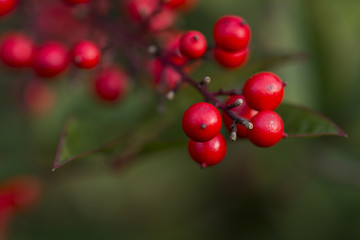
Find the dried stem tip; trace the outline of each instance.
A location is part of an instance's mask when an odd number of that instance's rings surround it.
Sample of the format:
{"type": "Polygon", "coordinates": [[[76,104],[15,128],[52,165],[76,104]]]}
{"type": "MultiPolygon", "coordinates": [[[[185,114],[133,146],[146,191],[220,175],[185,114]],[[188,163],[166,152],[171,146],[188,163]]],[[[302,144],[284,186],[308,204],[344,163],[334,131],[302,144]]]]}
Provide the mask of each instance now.
{"type": "Polygon", "coordinates": [[[208,76],[205,76],[200,83],[201,87],[202,86],[210,84],[211,80],[212,79],[208,76]]]}
{"type": "Polygon", "coordinates": [[[237,125],[236,121],[233,121],[233,124],[231,126],[232,130],[230,136],[230,140],[232,141],[236,141],[237,137],[237,125]]]}
{"type": "Polygon", "coordinates": [[[239,106],[243,104],[243,100],[242,99],[238,99],[233,103],[228,105],[227,108],[227,109],[231,109],[239,106]]]}
{"type": "Polygon", "coordinates": [[[157,47],[155,45],[151,45],[149,46],[148,46],[147,50],[148,54],[153,55],[155,55],[157,52],[157,47]]]}
{"type": "Polygon", "coordinates": [[[250,130],[253,129],[253,124],[249,121],[244,121],[239,124],[242,124],[245,128],[250,130]]]}
{"type": "Polygon", "coordinates": [[[237,140],[237,136],[236,132],[231,132],[230,136],[230,140],[232,141],[236,141],[237,140]]]}
{"type": "Polygon", "coordinates": [[[174,91],[170,91],[166,94],[166,98],[169,100],[173,100],[175,95],[175,92],[174,91]]]}

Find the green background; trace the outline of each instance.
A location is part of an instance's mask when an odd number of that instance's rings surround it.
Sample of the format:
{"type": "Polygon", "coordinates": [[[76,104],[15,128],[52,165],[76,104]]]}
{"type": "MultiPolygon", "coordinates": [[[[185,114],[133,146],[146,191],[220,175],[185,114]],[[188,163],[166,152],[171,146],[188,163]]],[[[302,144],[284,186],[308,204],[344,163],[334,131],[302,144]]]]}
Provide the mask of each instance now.
{"type": "MultiPolygon", "coordinates": [[[[228,0],[202,0],[195,10],[184,15],[178,23],[181,28],[201,30],[212,43],[212,30],[215,20],[225,14],[236,14],[244,17],[250,25],[253,33],[251,43],[252,55],[249,65],[278,54],[306,53],[308,59],[300,61],[292,60],[269,69],[288,83],[284,102],[301,104],[321,112],[341,126],[348,135],[347,139],[335,137],[327,137],[284,140],[272,148],[260,149],[245,141],[228,144],[228,154],[222,163],[217,166],[202,170],[187,156],[186,139],[181,129],[181,115],[191,103],[202,99],[194,90],[187,88],[180,92],[168,106],[162,118],[162,123],[168,122],[167,131],[155,137],[152,144],[117,170],[112,169],[109,163],[126,148],[140,143],[143,136],[136,138],[129,144],[115,150],[78,159],[51,173],[52,165],[62,124],[70,113],[81,117],[79,131],[72,134],[72,147],[80,148],[85,138],[88,145],[100,146],[102,140],[119,136],[126,130],[144,128],[152,131],[139,133],[151,136],[159,126],[151,121],[156,114],[153,105],[142,105],[156,96],[147,90],[136,89],[122,105],[104,106],[95,102],[85,87],[70,87],[66,80],[50,83],[61,94],[55,109],[45,117],[33,118],[25,114],[21,109],[11,90],[16,82],[21,80],[26,73],[15,73],[0,67],[0,99],[0,179],[23,174],[36,175],[43,180],[45,187],[44,194],[37,207],[26,213],[16,216],[11,223],[11,239],[19,240],[140,239],[360,239],[360,113],[359,108],[360,70],[360,2],[353,0],[258,0],[250,1],[228,0]]],[[[206,63],[192,75],[198,79],[205,75],[211,76],[213,80],[212,88],[241,88],[243,83],[253,72],[224,70],[212,63],[206,63]]],[[[19,17],[14,23],[13,19],[6,19],[0,28],[2,32],[18,25],[19,17]]],[[[89,78],[86,72],[79,77],[89,78]]]]}

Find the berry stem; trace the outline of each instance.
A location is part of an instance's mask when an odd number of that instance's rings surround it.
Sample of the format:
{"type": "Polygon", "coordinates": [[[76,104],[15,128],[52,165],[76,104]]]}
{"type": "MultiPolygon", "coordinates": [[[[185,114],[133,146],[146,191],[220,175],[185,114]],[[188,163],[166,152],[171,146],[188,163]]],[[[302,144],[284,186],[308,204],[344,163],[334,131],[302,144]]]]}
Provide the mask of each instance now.
{"type": "Polygon", "coordinates": [[[252,129],[253,127],[252,123],[248,120],[245,118],[236,116],[233,112],[229,110],[227,105],[219,100],[217,97],[217,94],[212,92],[208,91],[205,87],[194,80],[187,74],[184,72],[182,68],[169,61],[162,55],[160,50],[159,53],[158,57],[163,64],[169,66],[170,66],[180,74],[184,82],[186,82],[193,86],[198,92],[204,96],[205,100],[206,101],[211,102],[215,105],[214,106],[220,109],[225,113],[232,119],[237,123],[242,125],[243,126],[248,129],[252,129]]]}

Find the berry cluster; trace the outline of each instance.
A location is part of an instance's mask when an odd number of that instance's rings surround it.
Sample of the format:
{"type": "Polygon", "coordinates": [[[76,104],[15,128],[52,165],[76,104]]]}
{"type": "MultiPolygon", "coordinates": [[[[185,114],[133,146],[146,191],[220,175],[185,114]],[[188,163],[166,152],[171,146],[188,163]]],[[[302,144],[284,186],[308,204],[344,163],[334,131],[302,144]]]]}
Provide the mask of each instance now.
{"type": "MultiPolygon", "coordinates": [[[[284,93],[284,84],[275,74],[267,72],[258,73],[249,78],[245,84],[242,94],[233,90],[212,92],[207,89],[211,77],[206,77],[199,83],[190,77],[191,72],[204,60],[212,60],[227,68],[235,68],[243,66],[250,55],[249,45],[251,37],[250,27],[244,19],[238,16],[228,15],[219,18],[214,25],[213,34],[213,46],[209,45],[205,36],[197,30],[183,31],[176,28],[176,21],[182,13],[194,6],[195,0],[126,0],[118,4],[119,16],[115,17],[110,12],[112,2],[108,0],[51,0],[46,3],[38,0],[29,0],[32,5],[26,13],[33,31],[28,33],[13,31],[3,34],[0,43],[0,60],[11,69],[32,68],[34,76],[29,79],[24,92],[26,106],[34,112],[44,112],[51,108],[55,98],[48,86],[48,79],[53,79],[62,74],[70,67],[75,68],[70,73],[77,69],[84,69],[94,71],[92,85],[93,92],[102,100],[109,102],[122,101],[129,91],[130,79],[139,78],[139,72],[146,69],[156,91],[171,100],[182,86],[187,84],[193,87],[204,96],[205,101],[193,105],[183,114],[182,125],[185,134],[190,138],[188,148],[190,156],[203,167],[218,164],[226,155],[226,141],[220,132],[223,120],[230,133],[230,139],[247,138],[257,146],[268,147],[277,143],[284,135],[283,123],[279,115],[273,111],[281,103],[284,93]],[[125,59],[126,64],[120,65],[121,59],[125,59]],[[227,96],[226,101],[222,101],[221,96],[227,96]]],[[[10,13],[18,4],[16,0],[1,0],[0,5],[0,16],[10,13]]],[[[19,9],[26,9],[26,3],[18,3],[25,6],[19,9]]]]}

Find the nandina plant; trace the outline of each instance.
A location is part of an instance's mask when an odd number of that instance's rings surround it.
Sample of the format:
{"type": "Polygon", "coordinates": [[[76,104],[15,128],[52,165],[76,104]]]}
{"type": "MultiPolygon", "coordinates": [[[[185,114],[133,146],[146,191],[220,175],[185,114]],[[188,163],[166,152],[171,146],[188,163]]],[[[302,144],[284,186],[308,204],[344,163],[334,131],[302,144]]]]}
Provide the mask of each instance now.
{"type": "MultiPolygon", "coordinates": [[[[139,155],[177,119],[182,119],[182,128],[185,134],[189,138],[188,145],[189,156],[202,167],[216,165],[226,157],[227,142],[226,138],[232,141],[249,139],[256,146],[265,148],[280,144],[283,138],[328,135],[347,136],[344,132],[330,120],[322,115],[304,107],[282,103],[287,79],[283,79],[275,73],[266,71],[271,65],[255,69],[249,75],[243,87],[238,81],[234,89],[225,89],[210,90],[211,81],[220,81],[211,77],[212,72],[204,72],[202,80],[194,78],[192,74],[203,62],[214,62],[228,71],[242,71],[250,57],[252,32],[257,31],[241,16],[230,15],[220,16],[216,22],[210,23],[213,27],[213,36],[206,38],[200,29],[177,29],[177,22],[185,11],[189,11],[195,4],[195,0],[126,0],[118,2],[107,0],[55,0],[46,2],[31,0],[31,7],[27,1],[21,2],[7,0],[0,2],[1,16],[11,16],[11,12],[26,9],[26,23],[33,27],[24,32],[17,29],[3,33],[0,49],[0,58],[10,71],[21,68],[33,75],[28,81],[32,81],[31,90],[25,91],[27,104],[32,108],[47,109],[38,101],[47,101],[48,97],[34,98],[31,93],[35,91],[33,81],[39,81],[36,86],[47,96],[46,84],[66,76],[69,81],[75,81],[77,72],[88,71],[87,77],[83,79],[89,92],[105,109],[122,105],[128,111],[117,119],[107,121],[104,125],[88,124],[87,119],[71,115],[64,125],[53,165],[54,170],[74,159],[99,152],[110,152],[114,167],[121,166],[123,162],[139,155]],[[190,102],[181,96],[180,92],[191,87],[202,97],[202,101],[190,102]],[[180,112],[176,109],[165,109],[166,103],[170,100],[187,103],[187,108],[180,112]],[[82,133],[83,144],[78,144],[79,136],[74,143],[72,136],[77,130],[82,133]],[[220,133],[223,121],[229,132],[225,137],[220,133]],[[58,14],[57,21],[50,19],[49,11],[58,14]],[[138,121],[134,121],[126,114],[133,114],[137,116],[138,121]],[[118,133],[110,126],[122,126],[118,133]],[[130,106],[125,105],[131,100],[137,104],[130,106]],[[36,40],[30,37],[37,35],[36,40]]],[[[184,152],[187,144],[182,144],[184,152]]]]}

